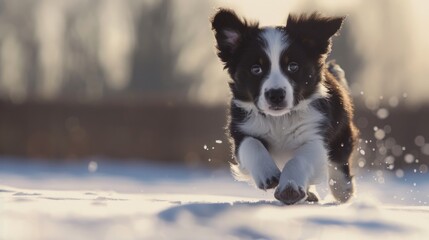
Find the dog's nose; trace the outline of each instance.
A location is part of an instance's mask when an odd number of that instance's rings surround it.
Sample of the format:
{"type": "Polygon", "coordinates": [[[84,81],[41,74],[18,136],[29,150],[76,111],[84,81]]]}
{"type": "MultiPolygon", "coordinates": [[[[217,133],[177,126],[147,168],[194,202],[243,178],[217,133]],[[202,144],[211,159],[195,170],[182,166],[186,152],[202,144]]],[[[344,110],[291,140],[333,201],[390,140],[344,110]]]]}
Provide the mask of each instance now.
{"type": "Polygon", "coordinates": [[[272,105],[280,105],[284,102],[286,95],[286,93],[284,89],[271,89],[265,92],[265,96],[268,102],[272,105]]]}

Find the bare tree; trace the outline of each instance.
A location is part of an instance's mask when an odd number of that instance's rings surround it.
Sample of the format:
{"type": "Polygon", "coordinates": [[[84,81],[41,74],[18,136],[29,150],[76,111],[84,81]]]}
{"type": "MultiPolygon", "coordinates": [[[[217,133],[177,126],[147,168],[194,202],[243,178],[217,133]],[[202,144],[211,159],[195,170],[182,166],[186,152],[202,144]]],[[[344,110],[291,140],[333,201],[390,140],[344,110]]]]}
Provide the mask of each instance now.
{"type": "Polygon", "coordinates": [[[136,48],[133,57],[131,79],[128,90],[131,92],[141,92],[168,91],[173,89],[177,92],[185,91],[186,83],[191,81],[182,81],[186,77],[175,69],[179,57],[179,53],[180,48],[172,49],[173,30],[175,26],[173,18],[173,10],[171,0],[162,0],[152,8],[148,9],[142,9],[137,21],[136,38],[136,48]]]}

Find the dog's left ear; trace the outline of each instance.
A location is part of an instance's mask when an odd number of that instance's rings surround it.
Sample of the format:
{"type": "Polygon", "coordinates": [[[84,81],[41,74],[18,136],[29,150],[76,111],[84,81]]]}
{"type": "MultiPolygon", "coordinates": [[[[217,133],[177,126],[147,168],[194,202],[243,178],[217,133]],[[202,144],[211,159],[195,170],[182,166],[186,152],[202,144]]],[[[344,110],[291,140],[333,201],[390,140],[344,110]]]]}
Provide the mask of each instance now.
{"type": "Polygon", "coordinates": [[[325,17],[320,14],[316,12],[309,15],[297,15],[291,14],[288,18],[286,28],[287,33],[295,40],[299,41],[307,48],[312,52],[316,54],[326,54],[330,52],[331,41],[331,37],[337,33],[341,27],[345,17],[325,17]]]}
{"type": "Polygon", "coordinates": [[[232,57],[243,43],[246,34],[249,30],[257,27],[257,24],[248,24],[246,20],[241,20],[233,10],[221,8],[213,17],[211,21],[213,30],[215,34],[216,42],[217,40],[218,55],[221,60],[228,65],[228,63],[232,57]]]}

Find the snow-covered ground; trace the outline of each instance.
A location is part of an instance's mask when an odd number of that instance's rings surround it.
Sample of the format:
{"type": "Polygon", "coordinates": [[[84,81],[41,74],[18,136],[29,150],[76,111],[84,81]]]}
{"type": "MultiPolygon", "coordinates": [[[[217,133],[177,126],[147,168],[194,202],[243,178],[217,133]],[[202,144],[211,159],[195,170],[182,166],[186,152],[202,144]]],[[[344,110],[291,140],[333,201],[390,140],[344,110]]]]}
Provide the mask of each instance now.
{"type": "Polygon", "coordinates": [[[429,175],[405,171],[405,175],[400,178],[385,172],[359,172],[357,178],[357,197],[347,204],[339,205],[327,201],[316,204],[306,204],[286,206],[273,199],[273,191],[264,192],[253,188],[244,183],[235,182],[227,171],[195,169],[171,166],[107,163],[102,162],[77,165],[37,165],[19,160],[2,158],[0,162],[0,239],[174,239],[381,239],[429,239],[429,175]]]}

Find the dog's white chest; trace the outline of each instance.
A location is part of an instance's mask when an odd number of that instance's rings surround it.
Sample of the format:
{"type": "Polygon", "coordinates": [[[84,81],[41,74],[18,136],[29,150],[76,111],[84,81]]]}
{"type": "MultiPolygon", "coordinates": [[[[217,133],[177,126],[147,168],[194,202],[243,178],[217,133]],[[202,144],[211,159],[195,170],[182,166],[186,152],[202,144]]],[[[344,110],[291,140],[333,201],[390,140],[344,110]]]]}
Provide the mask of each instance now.
{"type": "Polygon", "coordinates": [[[320,133],[320,123],[323,118],[323,115],[315,109],[310,107],[310,108],[304,110],[291,113],[280,117],[264,116],[256,111],[252,111],[244,123],[240,127],[241,131],[252,136],[263,139],[268,145],[268,150],[278,166],[283,167],[286,162],[292,158],[296,149],[305,143],[312,140],[321,139],[320,133]]]}

